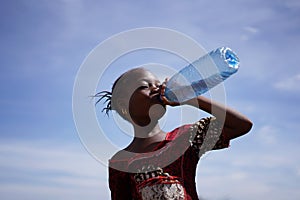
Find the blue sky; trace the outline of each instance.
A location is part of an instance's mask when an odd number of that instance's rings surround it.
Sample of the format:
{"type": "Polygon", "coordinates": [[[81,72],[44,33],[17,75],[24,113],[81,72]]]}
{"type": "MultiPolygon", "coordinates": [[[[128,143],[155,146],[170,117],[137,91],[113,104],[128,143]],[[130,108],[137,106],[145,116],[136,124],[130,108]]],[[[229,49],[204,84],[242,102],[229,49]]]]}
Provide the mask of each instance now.
{"type": "MultiPolygon", "coordinates": [[[[300,37],[300,2],[296,0],[239,0],[223,1],[219,0],[165,1],[119,1],[47,0],[1,0],[0,32],[1,50],[0,87],[1,91],[0,136],[0,198],[13,200],[22,199],[108,199],[107,169],[93,158],[84,148],[77,134],[72,112],[72,98],[73,86],[77,72],[87,55],[101,42],[113,35],[129,29],[152,26],[173,29],[191,37],[208,50],[221,46],[229,46],[237,52],[241,61],[241,67],[238,73],[225,82],[227,100],[227,104],[247,115],[255,123],[252,131],[247,135],[232,142],[230,149],[207,153],[200,163],[197,175],[197,187],[200,196],[208,200],[270,199],[279,200],[288,198],[292,200],[299,199],[300,165],[299,129],[300,71],[299,67],[300,37]]],[[[125,56],[111,66],[104,83],[100,82],[99,89],[108,89],[116,77],[130,67],[150,62],[155,62],[173,66],[178,69],[184,64],[180,59],[162,52],[153,52],[149,51],[146,58],[139,54],[125,56]]],[[[98,113],[99,121],[109,124],[105,127],[118,137],[123,135],[120,130],[110,130],[112,120],[98,113]]],[[[130,140],[127,136],[115,142],[120,148],[130,140]]],[[[100,144],[105,152],[105,144],[100,144]]]]}

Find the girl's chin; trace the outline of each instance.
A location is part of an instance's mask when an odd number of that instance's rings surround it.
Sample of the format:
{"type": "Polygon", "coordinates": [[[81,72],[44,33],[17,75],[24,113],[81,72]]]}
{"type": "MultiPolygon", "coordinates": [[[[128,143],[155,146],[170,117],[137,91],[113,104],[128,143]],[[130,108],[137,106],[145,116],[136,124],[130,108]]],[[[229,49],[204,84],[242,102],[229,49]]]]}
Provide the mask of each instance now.
{"type": "Polygon", "coordinates": [[[152,106],[151,107],[149,111],[149,114],[151,121],[154,120],[156,121],[163,117],[166,112],[166,108],[163,106],[159,104],[156,104],[152,106]]]}

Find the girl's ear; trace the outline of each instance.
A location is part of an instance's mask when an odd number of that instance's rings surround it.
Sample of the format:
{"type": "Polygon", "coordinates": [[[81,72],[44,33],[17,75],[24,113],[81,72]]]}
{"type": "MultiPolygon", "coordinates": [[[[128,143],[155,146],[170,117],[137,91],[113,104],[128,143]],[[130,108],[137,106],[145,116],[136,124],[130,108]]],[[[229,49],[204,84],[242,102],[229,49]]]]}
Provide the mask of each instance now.
{"type": "Polygon", "coordinates": [[[130,122],[131,120],[130,114],[129,113],[128,100],[124,98],[119,98],[116,103],[117,105],[117,110],[118,108],[117,112],[126,120],[130,122]]]}
{"type": "Polygon", "coordinates": [[[126,99],[124,98],[118,98],[116,103],[117,105],[118,110],[122,111],[123,110],[128,110],[128,105],[127,107],[128,103],[128,101],[126,104],[126,99]]]}

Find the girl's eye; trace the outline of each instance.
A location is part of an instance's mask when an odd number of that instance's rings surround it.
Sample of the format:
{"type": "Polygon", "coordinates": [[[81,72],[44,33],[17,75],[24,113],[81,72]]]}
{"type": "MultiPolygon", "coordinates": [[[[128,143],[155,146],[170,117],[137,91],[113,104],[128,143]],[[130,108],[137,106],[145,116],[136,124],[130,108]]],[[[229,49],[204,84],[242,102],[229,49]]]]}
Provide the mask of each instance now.
{"type": "Polygon", "coordinates": [[[143,85],[138,88],[140,89],[147,89],[149,87],[145,85],[143,85]]]}

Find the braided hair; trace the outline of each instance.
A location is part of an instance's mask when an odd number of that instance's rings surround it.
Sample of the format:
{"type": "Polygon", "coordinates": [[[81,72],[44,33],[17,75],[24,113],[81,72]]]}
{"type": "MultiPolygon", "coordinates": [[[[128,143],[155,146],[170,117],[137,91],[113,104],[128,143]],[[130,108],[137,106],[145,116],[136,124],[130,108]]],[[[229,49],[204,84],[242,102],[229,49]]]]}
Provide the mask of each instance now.
{"type": "Polygon", "coordinates": [[[109,116],[109,113],[112,109],[111,102],[112,96],[112,92],[108,91],[102,91],[100,92],[99,92],[92,97],[100,98],[96,101],[95,105],[96,104],[98,104],[101,100],[105,99],[104,104],[106,103],[106,107],[103,108],[101,112],[105,112],[107,116],[108,114],[109,116]]]}
{"type": "Polygon", "coordinates": [[[97,93],[92,97],[100,98],[96,101],[95,105],[99,103],[103,100],[105,101],[102,103],[106,104],[106,108],[105,106],[101,111],[101,112],[105,112],[106,115],[109,116],[109,112],[113,110],[114,110],[112,104],[112,99],[113,93],[119,80],[122,78],[125,73],[118,78],[117,79],[114,83],[112,87],[111,91],[109,91],[105,90],[97,93]]]}

